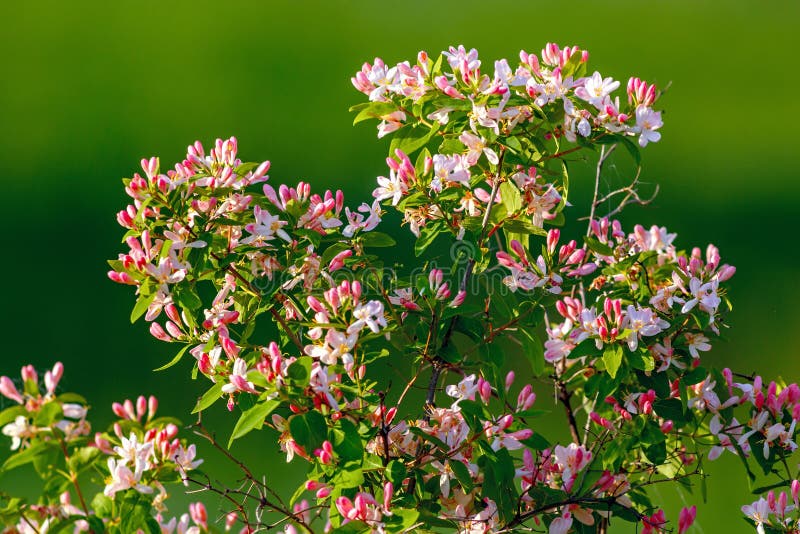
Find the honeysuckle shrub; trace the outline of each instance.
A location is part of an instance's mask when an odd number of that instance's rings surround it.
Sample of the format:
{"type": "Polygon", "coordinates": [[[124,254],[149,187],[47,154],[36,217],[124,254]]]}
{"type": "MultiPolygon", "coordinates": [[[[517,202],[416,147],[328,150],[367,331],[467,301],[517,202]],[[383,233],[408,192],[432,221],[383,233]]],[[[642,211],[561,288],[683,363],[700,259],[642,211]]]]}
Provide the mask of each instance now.
{"type": "Polygon", "coordinates": [[[587,51],[548,43],[539,56],[522,51],[515,65],[503,59],[484,69],[476,51],[452,47],[434,60],[425,53],[389,68],[380,58],[364,65],[351,81],[366,100],[354,106],[355,122],[378,120],[378,136],[391,138],[385,176],[378,177],[372,201],[347,204],[341,191],[312,192],[312,184],[276,185],[267,175],[271,163],[240,161],[236,139],[217,140],[209,150],[194,142],[183,160],[168,169],[156,158],[141,160],[142,171],[123,181],[131,203],[117,215],[127,250],[111,263],[110,279],[136,288],[131,320],[145,319],[153,336],[176,347],[164,370],[189,359],[192,377],[208,384],[193,411],[198,422],[183,428],[227,456],[243,483],[228,488],[202,472],[193,445],[178,437],[180,422],[155,416],[157,401],[143,397],[112,406],[120,420],[104,431],[92,433],[83,397],[57,391],[63,368],[59,363],[42,377],[30,366],[23,367],[21,383],[2,376],[0,392],[15,405],[0,413],[12,450],[4,471],[31,463],[45,483],[36,503],[7,495],[0,514],[8,532],[183,532],[284,530],[288,532],[607,532],[611,523],[639,533],[686,532],[695,520],[695,505],[669,519],[649,492],[656,485],[678,486],[704,500],[706,468],[723,453],[737,456],[758,500],[740,510],[758,532],[798,532],[798,483],[794,453],[800,398],[799,386],[705,366],[700,362],[726,326],[728,284],[736,269],[723,262],[717,247],[688,248],[663,226],[624,228],[614,217],[628,205],[650,202],[640,191],[640,151],[659,141],[662,123],[657,86],[634,77],[625,86],[588,68],[587,51]],[[253,431],[281,452],[304,481],[292,495],[280,495],[266,465],[244,465],[229,449],[234,441],[253,431]],[[167,485],[216,496],[213,513],[197,502],[178,519],[166,512],[167,485]],[[596,172],[590,205],[570,205],[570,168],[589,162],[596,172]],[[630,162],[631,179],[615,190],[604,190],[603,168],[609,157],[630,162]],[[227,442],[202,425],[201,413],[227,409],[236,422],[227,442]],[[409,251],[381,218],[393,211],[416,240],[409,251]],[[554,404],[562,414],[562,430],[539,423],[554,404]]]}

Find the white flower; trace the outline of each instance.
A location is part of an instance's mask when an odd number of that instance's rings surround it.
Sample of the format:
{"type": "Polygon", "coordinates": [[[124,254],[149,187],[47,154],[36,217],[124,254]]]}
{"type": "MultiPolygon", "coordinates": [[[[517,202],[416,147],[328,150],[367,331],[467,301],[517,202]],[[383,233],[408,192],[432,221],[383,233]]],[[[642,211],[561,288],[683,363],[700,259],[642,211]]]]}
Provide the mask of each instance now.
{"type": "Polygon", "coordinates": [[[373,197],[380,201],[381,201],[391,198],[393,207],[397,205],[397,204],[408,189],[405,183],[400,179],[396,173],[392,170],[389,178],[381,176],[376,179],[380,187],[376,188],[373,192],[373,197]]]}
{"type": "MultiPolygon", "coordinates": [[[[174,453],[173,459],[176,465],[176,470],[181,474],[182,478],[186,478],[186,471],[196,469],[199,465],[203,463],[204,459],[196,459],[196,446],[192,444],[187,448],[180,446],[175,454],[174,453]]],[[[188,485],[188,481],[184,481],[184,485],[188,485]]]]}
{"type": "Polygon", "coordinates": [[[435,179],[438,179],[442,184],[449,182],[468,183],[470,178],[470,174],[468,169],[469,165],[466,161],[462,161],[462,157],[458,154],[450,155],[445,155],[437,154],[433,156],[434,174],[435,179]]]}
{"type": "Polygon", "coordinates": [[[108,498],[113,498],[116,492],[133,488],[142,493],[153,493],[153,488],[140,483],[142,472],[138,464],[133,472],[126,466],[124,462],[118,462],[113,458],[108,458],[108,465],[110,476],[104,489],[104,493],[108,498]]]}
{"type": "Polygon", "coordinates": [[[639,146],[644,147],[650,142],[658,142],[662,135],[657,131],[663,124],[661,117],[661,113],[657,112],[646,106],[641,105],[637,107],[635,114],[636,118],[636,126],[631,129],[632,132],[640,134],[639,141],[639,146]]]}
{"type": "Polygon", "coordinates": [[[383,304],[378,301],[370,301],[363,305],[359,305],[353,312],[353,317],[357,320],[349,326],[347,330],[347,334],[357,333],[365,326],[369,327],[373,333],[378,333],[382,327],[386,327],[387,325],[384,313],[383,304]]]}
{"type": "Polygon", "coordinates": [[[148,470],[151,466],[150,457],[154,455],[154,445],[152,441],[141,443],[138,442],[138,438],[135,433],[131,433],[129,438],[121,437],[121,446],[114,447],[114,450],[122,460],[121,464],[124,465],[130,464],[141,468],[142,472],[148,470]]]}
{"type": "Polygon", "coordinates": [[[611,77],[603,78],[599,72],[595,71],[591,77],[585,78],[583,86],[576,89],[575,94],[580,98],[587,101],[599,109],[603,110],[606,97],[620,86],[620,82],[614,81],[611,77]]]}
{"type": "Polygon", "coordinates": [[[456,400],[453,404],[454,409],[460,401],[465,399],[473,401],[478,390],[478,382],[475,373],[467,376],[458,383],[458,385],[448,385],[445,391],[447,395],[455,398],[456,400]]]}
{"type": "Polygon", "coordinates": [[[701,334],[686,333],[685,336],[689,351],[690,354],[693,358],[698,359],[699,355],[698,351],[709,351],[712,346],[708,343],[709,339],[701,334]]]}
{"type": "Polygon", "coordinates": [[[239,241],[242,244],[250,244],[257,247],[264,246],[268,241],[273,240],[275,235],[288,242],[291,242],[291,237],[281,228],[287,224],[285,221],[281,221],[279,216],[274,216],[259,206],[255,206],[254,213],[255,223],[248,224],[245,228],[251,235],[239,241]]]}
{"type": "Polygon", "coordinates": [[[12,438],[11,450],[16,450],[20,448],[23,439],[34,435],[36,431],[36,428],[28,423],[28,419],[24,416],[20,415],[14,419],[14,421],[4,426],[2,430],[3,434],[12,438]]]}
{"type": "Polygon", "coordinates": [[[477,136],[465,131],[459,136],[459,140],[470,150],[464,159],[469,166],[474,166],[482,154],[484,154],[489,162],[494,165],[497,165],[499,161],[497,154],[491,149],[487,147],[485,138],[477,136]]]}
{"type": "Polygon", "coordinates": [[[622,324],[623,328],[631,330],[627,340],[630,350],[633,351],[637,350],[639,336],[655,336],[670,326],[668,322],[660,318],[649,308],[642,308],[637,310],[634,306],[629,305],[622,324]]]}

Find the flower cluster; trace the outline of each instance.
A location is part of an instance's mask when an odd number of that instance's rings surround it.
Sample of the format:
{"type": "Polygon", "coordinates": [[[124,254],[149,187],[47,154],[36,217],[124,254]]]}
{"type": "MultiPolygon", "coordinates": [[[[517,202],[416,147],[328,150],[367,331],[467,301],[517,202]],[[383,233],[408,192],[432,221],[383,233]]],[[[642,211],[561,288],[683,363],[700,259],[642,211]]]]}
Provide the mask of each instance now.
{"type": "Polygon", "coordinates": [[[127,248],[111,264],[110,280],[136,288],[132,322],[143,316],[153,337],[178,347],[166,370],[187,360],[205,387],[193,414],[225,406],[237,418],[228,444],[255,430],[306,475],[291,499],[283,500],[270,477],[244,465],[199,423],[194,428],[241,471],[243,486],[223,489],[199,472],[195,447],[178,439],[174,421],[157,417],[154,397],[113,404],[119,422],[90,441],[84,400],[56,394],[61,365],[46,373],[42,390],[35,371],[23,367],[21,388],[3,376],[0,392],[17,404],[0,415],[14,452],[7,468],[21,465],[63,447],[65,482],[50,485],[45,503],[0,510],[19,529],[71,519],[83,530],[202,532],[213,530],[204,504],[193,504],[187,514],[167,520],[165,483],[179,483],[220,496],[226,531],[241,523],[243,533],[282,526],[285,532],[405,533],[422,525],[463,533],[545,531],[551,534],[606,532],[611,521],[628,521],[644,533],[687,532],[696,520],[696,507],[687,505],[673,520],[649,498],[651,486],[695,483],[706,475],[704,463],[728,451],[740,458],[752,482],[756,464],[771,481],[765,496],[742,510],[760,532],[796,530],[798,481],[789,465],[797,446],[800,386],[705,367],[701,361],[726,326],[729,282],[735,272],[713,245],[682,251],[666,228],[635,226],[627,233],[613,217],[630,203],[646,204],[638,192],[638,172],[630,185],[600,197],[604,164],[622,146],[638,167],[641,149],[660,140],[661,113],[653,107],[660,94],[653,84],[631,77],[626,98],[615,95],[622,83],[588,69],[588,52],[548,43],[539,55],[521,52],[518,65],[499,59],[489,74],[474,50],[452,46],[435,60],[422,51],[414,62],[364,64],[352,82],[369,100],[352,108],[358,121],[377,119],[379,137],[391,137],[386,176],[378,176],[372,203],[348,208],[340,190],[313,194],[309,184],[277,185],[266,176],[271,164],[240,161],[236,139],[218,140],[208,153],[198,141],[172,169],[162,171],[158,157],[141,160],[142,171],[123,182],[132,203],[118,214],[127,248]],[[576,152],[597,158],[595,188],[582,243],[565,226],[576,215],[570,201],[570,169],[576,152]],[[379,229],[385,209],[396,210],[415,238],[412,254],[379,229]],[[551,396],[563,412],[569,440],[551,441],[558,434],[537,419],[549,412],[536,397],[551,396]],[[101,492],[87,506],[77,477],[89,466],[103,475],[101,492]]]}
{"type": "MultiPolygon", "coordinates": [[[[173,419],[156,417],[158,402],[153,395],[113,404],[112,410],[119,419],[113,424],[111,432],[96,432],[90,437],[91,427],[86,418],[88,411],[87,402],[75,393],[57,393],[65,368],[57,362],[52,369],[45,372],[42,379],[32,365],[22,367],[22,387],[18,388],[12,379],[6,376],[0,377],[0,394],[18,404],[0,412],[0,420],[6,422],[2,432],[12,438],[12,454],[1,467],[6,471],[30,463],[45,482],[40,501],[30,504],[14,499],[2,510],[4,524],[12,526],[2,532],[43,532],[73,525],[75,532],[100,532],[115,524],[124,530],[158,520],[155,515],[166,511],[167,485],[180,481],[203,462],[196,458],[196,448],[177,437],[179,430],[173,419]],[[91,485],[106,485],[89,503],[85,496],[91,485]]],[[[200,532],[197,527],[187,531],[188,525],[181,532],[200,532]]],[[[176,528],[174,522],[165,531],[171,532],[176,528]]],[[[203,505],[192,505],[197,511],[203,505]]]]}

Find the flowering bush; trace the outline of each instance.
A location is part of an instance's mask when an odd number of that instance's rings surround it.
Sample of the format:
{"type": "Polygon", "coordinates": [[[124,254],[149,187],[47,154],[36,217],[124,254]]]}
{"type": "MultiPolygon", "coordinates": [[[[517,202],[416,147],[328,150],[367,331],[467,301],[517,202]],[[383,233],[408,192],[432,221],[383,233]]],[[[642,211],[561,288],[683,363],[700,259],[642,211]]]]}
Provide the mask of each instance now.
{"type": "Polygon", "coordinates": [[[434,61],[421,51],[415,62],[365,64],[351,81],[369,100],[353,107],[356,122],[378,119],[378,137],[391,136],[387,176],[378,177],[373,202],[347,208],[341,191],[312,193],[309,183],[273,187],[267,176],[270,163],[242,163],[235,138],[220,140],[207,152],[199,142],[189,146],[186,158],[165,172],[157,158],[142,160],[143,172],[123,181],[132,203],[117,215],[128,250],[111,263],[110,279],[137,288],[131,321],[144,317],[153,336],[179,348],[163,370],[190,356],[193,376],[209,381],[193,412],[198,415],[223,403],[237,420],[227,445],[256,429],[280,448],[305,478],[293,496],[280,496],[268,479],[238,460],[199,421],[191,428],[229,458],[245,479],[244,489],[221,487],[197,470],[194,446],[177,439],[178,422],[155,417],[155,399],[113,405],[120,422],[91,438],[84,399],[55,392],[63,367],[47,372],[41,391],[33,368],[24,367],[22,392],[7,376],[0,383],[0,393],[19,404],[0,413],[14,451],[3,469],[33,463],[46,488],[36,505],[11,498],[1,512],[10,532],[54,532],[72,525],[78,531],[204,532],[213,528],[201,503],[180,519],[165,520],[165,484],[176,483],[218,494],[227,529],[344,532],[606,532],[611,522],[630,522],[643,533],[684,532],[694,523],[696,508],[686,507],[672,520],[648,496],[650,486],[667,484],[704,490],[705,465],[727,451],[739,457],[749,481],[768,480],[753,492],[767,495],[741,510],[759,532],[796,532],[799,484],[790,464],[800,412],[800,387],[703,367],[701,358],[725,326],[727,285],[736,268],[723,263],[716,247],[680,249],[664,227],[624,229],[613,217],[630,203],[647,204],[639,185],[640,149],[659,141],[662,124],[656,85],[631,77],[621,101],[618,81],[587,69],[587,52],[548,44],[539,56],[522,51],[517,66],[500,59],[487,75],[475,50],[451,48],[434,61]],[[588,213],[572,214],[568,170],[584,152],[596,159],[596,181],[588,213]],[[388,262],[380,249],[400,247],[382,228],[383,209],[396,210],[417,240],[406,264],[388,262]],[[628,184],[601,192],[604,163],[622,146],[636,169],[628,184]],[[564,411],[564,432],[536,423],[545,412],[536,394],[554,397],[564,411]],[[98,475],[105,487],[89,501],[81,483],[98,475]],[[385,378],[389,367],[401,375],[402,384],[385,378]],[[585,216],[585,232],[577,230],[577,215],[585,216]]]}

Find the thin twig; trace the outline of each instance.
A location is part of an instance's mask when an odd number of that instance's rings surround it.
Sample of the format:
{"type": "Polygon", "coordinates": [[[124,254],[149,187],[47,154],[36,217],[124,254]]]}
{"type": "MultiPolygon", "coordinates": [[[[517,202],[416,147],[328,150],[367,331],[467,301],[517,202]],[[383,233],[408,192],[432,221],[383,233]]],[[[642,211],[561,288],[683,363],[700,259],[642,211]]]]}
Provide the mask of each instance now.
{"type": "Polygon", "coordinates": [[[591,232],[591,223],[594,219],[595,214],[595,210],[598,204],[599,189],[603,166],[607,158],[613,153],[617,146],[615,143],[606,151],[606,145],[602,145],[599,159],[596,168],[594,191],[591,206],[589,218],[589,223],[587,226],[587,237],[591,232]]]}

